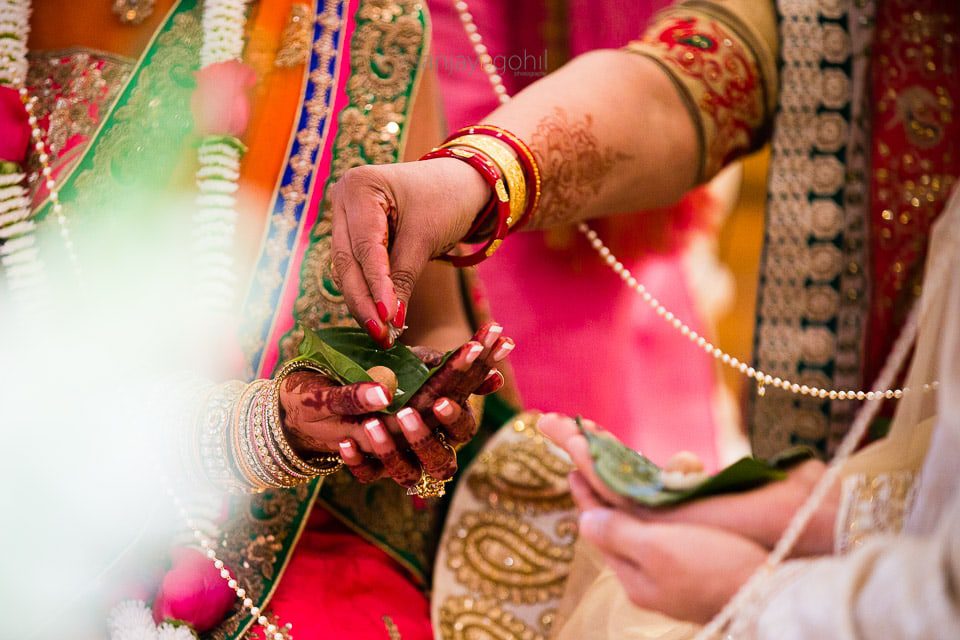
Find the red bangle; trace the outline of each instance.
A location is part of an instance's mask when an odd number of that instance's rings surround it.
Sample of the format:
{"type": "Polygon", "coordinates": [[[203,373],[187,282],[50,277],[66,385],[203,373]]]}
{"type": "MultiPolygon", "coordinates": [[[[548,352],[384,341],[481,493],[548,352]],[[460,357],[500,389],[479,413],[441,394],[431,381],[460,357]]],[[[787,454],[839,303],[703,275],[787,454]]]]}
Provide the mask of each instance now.
{"type": "MultiPolygon", "coordinates": [[[[495,206],[486,205],[472,225],[470,230],[474,233],[483,226],[493,211],[497,214],[496,224],[493,234],[485,244],[473,253],[464,256],[447,254],[437,258],[448,262],[457,267],[466,267],[475,265],[492,256],[502,243],[508,232],[508,225],[507,221],[510,216],[509,196],[501,176],[493,163],[484,156],[472,150],[454,148],[435,149],[423,156],[421,160],[441,158],[453,158],[468,164],[477,171],[494,192],[492,200],[495,206]]],[[[468,232],[466,239],[473,234],[468,232]]]]}
{"type": "Polygon", "coordinates": [[[511,227],[510,233],[517,231],[528,221],[538,207],[541,195],[541,185],[542,181],[539,166],[531,149],[516,135],[495,125],[480,124],[462,128],[448,138],[446,143],[464,135],[487,135],[495,138],[503,142],[515,152],[523,170],[528,186],[528,194],[532,191],[532,195],[528,196],[528,200],[526,208],[520,219],[511,227]],[[532,183],[533,189],[529,187],[532,183]]]}

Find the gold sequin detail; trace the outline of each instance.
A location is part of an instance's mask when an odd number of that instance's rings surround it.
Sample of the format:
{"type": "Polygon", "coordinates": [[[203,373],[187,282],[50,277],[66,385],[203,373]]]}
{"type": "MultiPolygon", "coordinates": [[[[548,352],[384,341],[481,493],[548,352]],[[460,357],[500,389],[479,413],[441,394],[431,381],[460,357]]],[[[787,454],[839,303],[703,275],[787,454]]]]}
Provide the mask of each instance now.
{"type": "Polygon", "coordinates": [[[886,533],[894,534],[900,531],[917,494],[916,474],[910,471],[874,475],[858,474],[844,478],[842,489],[842,500],[838,518],[838,527],[836,533],[836,549],[842,553],[856,549],[873,536],[886,533]]]}
{"type": "Polygon", "coordinates": [[[488,599],[476,599],[472,597],[460,597],[446,601],[440,611],[440,635],[446,640],[546,640],[545,636],[531,629],[509,612],[504,610],[496,601],[488,599]]]}
{"type": "Polygon", "coordinates": [[[573,555],[573,547],[553,543],[550,538],[531,524],[511,515],[500,512],[473,512],[464,514],[448,543],[448,566],[455,571],[458,580],[466,585],[472,591],[516,604],[541,602],[551,598],[560,597],[573,555]]]}
{"type": "Polygon", "coordinates": [[[309,58],[313,37],[314,22],[311,18],[311,7],[303,3],[296,3],[292,5],[289,20],[281,35],[280,44],[274,63],[278,68],[286,68],[298,66],[306,63],[309,58]]]}
{"type": "Polygon", "coordinates": [[[478,500],[512,513],[534,513],[571,509],[573,505],[567,482],[567,476],[574,467],[568,462],[550,454],[543,439],[539,438],[517,443],[502,443],[480,457],[475,464],[467,481],[468,487],[478,500]]]}
{"type": "MultiPolygon", "coordinates": [[[[401,134],[411,106],[407,91],[415,80],[423,48],[424,26],[419,17],[422,6],[413,0],[365,0],[358,10],[359,23],[350,44],[352,74],[345,89],[350,103],[340,114],[328,187],[355,165],[396,163],[401,147],[401,134]]],[[[319,221],[312,231],[312,243],[305,256],[301,276],[301,292],[295,304],[296,317],[302,325],[309,327],[349,325],[354,323],[334,283],[330,259],[331,227],[329,217],[331,202],[328,188],[321,203],[319,221]]],[[[302,336],[295,332],[282,339],[281,352],[285,358],[294,355],[302,336]]]]}

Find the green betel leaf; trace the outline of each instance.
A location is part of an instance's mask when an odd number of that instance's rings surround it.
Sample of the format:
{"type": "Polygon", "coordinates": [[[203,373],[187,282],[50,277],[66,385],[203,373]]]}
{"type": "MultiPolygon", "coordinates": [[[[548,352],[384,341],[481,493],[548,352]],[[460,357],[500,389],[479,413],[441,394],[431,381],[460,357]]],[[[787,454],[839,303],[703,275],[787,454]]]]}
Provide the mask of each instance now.
{"type": "Polygon", "coordinates": [[[397,343],[390,349],[385,351],[379,348],[366,332],[357,328],[337,327],[314,331],[303,328],[304,338],[299,351],[301,360],[307,360],[321,368],[342,384],[373,381],[365,371],[375,366],[383,366],[392,370],[397,377],[398,389],[391,404],[384,412],[394,413],[405,405],[439,367],[430,370],[406,345],[397,343]]]}
{"type": "Polygon", "coordinates": [[[785,479],[787,468],[813,456],[813,451],[807,447],[796,447],[786,450],[769,461],[752,457],[745,457],[704,480],[694,487],[684,490],[665,489],[661,481],[660,468],[647,458],[605,433],[594,433],[584,428],[578,417],[577,422],[587,439],[597,475],[614,492],[644,506],[652,507],[669,506],[698,498],[748,490],[770,482],[785,479]]]}

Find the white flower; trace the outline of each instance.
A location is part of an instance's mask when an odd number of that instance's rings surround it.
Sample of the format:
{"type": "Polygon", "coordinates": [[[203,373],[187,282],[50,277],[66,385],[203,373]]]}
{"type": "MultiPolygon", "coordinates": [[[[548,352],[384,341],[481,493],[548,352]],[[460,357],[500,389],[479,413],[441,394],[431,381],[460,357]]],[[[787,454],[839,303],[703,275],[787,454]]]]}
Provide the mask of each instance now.
{"type": "Polygon", "coordinates": [[[157,629],[151,611],[143,601],[128,600],[119,603],[113,608],[108,617],[107,623],[110,640],[159,640],[157,629]]]}
{"type": "Polygon", "coordinates": [[[158,629],[158,640],[197,640],[197,636],[191,628],[185,625],[177,626],[167,623],[162,623],[158,629]]]}

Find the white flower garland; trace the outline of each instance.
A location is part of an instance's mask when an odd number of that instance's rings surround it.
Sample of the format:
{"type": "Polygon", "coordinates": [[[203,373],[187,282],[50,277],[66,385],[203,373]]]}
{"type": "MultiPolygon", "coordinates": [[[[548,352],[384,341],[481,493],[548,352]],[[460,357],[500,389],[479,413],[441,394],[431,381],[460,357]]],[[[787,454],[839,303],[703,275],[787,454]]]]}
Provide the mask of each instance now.
{"type": "MultiPolygon", "coordinates": [[[[199,165],[196,180],[199,191],[192,226],[194,256],[200,274],[196,286],[196,293],[206,309],[218,313],[228,312],[234,303],[236,282],[233,253],[238,215],[236,208],[236,193],[239,189],[240,161],[245,150],[240,142],[227,136],[211,135],[202,140],[198,153],[199,165]]],[[[201,67],[242,59],[247,0],[205,0],[202,15],[203,39],[200,51],[201,67]]]]}
{"type": "MultiPolygon", "coordinates": [[[[35,233],[37,224],[31,219],[31,205],[26,183],[27,174],[18,166],[13,172],[0,175],[0,258],[0,262],[8,288],[18,310],[22,312],[33,311],[40,299],[39,292],[46,280],[44,267],[40,259],[35,233]]],[[[27,42],[29,35],[31,8],[29,0],[0,0],[0,86],[5,86],[18,90],[22,99],[26,98],[24,87],[28,65],[27,56],[27,42]]]]}
{"type": "Polygon", "coordinates": [[[108,616],[107,623],[109,640],[197,640],[197,635],[190,627],[183,625],[178,626],[165,622],[158,625],[154,623],[152,612],[144,601],[134,600],[127,600],[119,603],[113,608],[108,616]]]}

